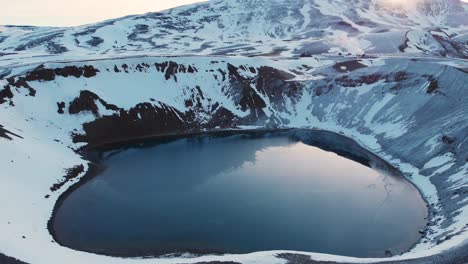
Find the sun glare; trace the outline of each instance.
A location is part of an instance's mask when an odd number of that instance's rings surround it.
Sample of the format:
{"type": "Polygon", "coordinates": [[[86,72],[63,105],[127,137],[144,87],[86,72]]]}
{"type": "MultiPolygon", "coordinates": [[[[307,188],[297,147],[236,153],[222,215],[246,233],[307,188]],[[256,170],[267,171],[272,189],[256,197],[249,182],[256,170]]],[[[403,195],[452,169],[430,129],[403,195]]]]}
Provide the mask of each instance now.
{"type": "Polygon", "coordinates": [[[409,7],[415,4],[416,1],[400,0],[378,0],[378,4],[379,4],[386,7],[394,8],[398,8],[409,7]]]}

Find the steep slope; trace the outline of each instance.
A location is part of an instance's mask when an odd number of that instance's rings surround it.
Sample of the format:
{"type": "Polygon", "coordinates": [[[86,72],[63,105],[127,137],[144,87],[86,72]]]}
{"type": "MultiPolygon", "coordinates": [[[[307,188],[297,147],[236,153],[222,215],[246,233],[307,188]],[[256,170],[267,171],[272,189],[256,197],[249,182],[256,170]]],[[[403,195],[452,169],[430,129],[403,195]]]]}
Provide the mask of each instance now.
{"type": "Polygon", "coordinates": [[[2,64],[14,63],[17,58],[39,56],[33,60],[41,61],[55,59],[76,59],[100,56],[123,56],[149,54],[154,55],[212,55],[289,56],[348,53],[357,54],[388,54],[417,53],[435,56],[446,56],[468,58],[468,45],[466,41],[460,41],[459,36],[466,33],[468,28],[466,5],[458,0],[422,0],[416,4],[407,3],[398,5],[388,0],[362,0],[356,1],[330,0],[276,0],[272,1],[258,0],[217,0],[156,13],[126,17],[80,27],[66,28],[0,27],[0,49],[3,54],[0,58],[2,64]]]}
{"type": "Polygon", "coordinates": [[[467,259],[466,252],[456,248],[468,245],[468,118],[467,5],[457,0],[421,0],[411,5],[395,3],[399,1],[343,0],[217,0],[156,13],[132,16],[74,28],[2,27],[0,37],[0,206],[0,252],[32,264],[81,263],[203,263],[214,261],[241,263],[285,263],[285,259],[298,259],[307,263],[308,259],[354,263],[376,263],[382,259],[360,259],[305,253],[306,260],[292,252],[264,252],[242,255],[168,257],[155,259],[123,259],[77,252],[57,244],[46,227],[58,199],[71,187],[87,176],[94,166],[80,155],[80,150],[105,143],[157,135],[227,130],[292,128],[303,134],[312,129],[322,129],[346,135],[395,166],[420,189],[431,211],[428,228],[420,231],[422,240],[408,253],[387,260],[393,262],[432,263],[455,256],[467,259]]]}
{"type": "MultiPolygon", "coordinates": [[[[420,242],[411,252],[393,260],[438,254],[467,240],[468,202],[466,198],[468,179],[467,153],[468,97],[465,84],[468,80],[468,74],[460,68],[452,66],[455,62],[430,59],[358,59],[320,60],[316,58],[287,59],[277,60],[254,58],[185,57],[171,58],[151,58],[114,59],[82,62],[52,63],[16,68],[2,81],[0,121],[5,137],[0,139],[1,167],[5,176],[0,178],[0,201],[16,201],[10,205],[4,204],[2,214],[8,216],[8,224],[0,224],[1,231],[6,239],[0,241],[2,251],[30,263],[116,263],[116,259],[74,252],[52,242],[46,227],[55,202],[65,190],[78,181],[91,165],[73,150],[133,138],[172,133],[187,133],[225,129],[286,128],[322,129],[347,135],[400,169],[422,192],[431,209],[430,222],[420,242]]],[[[183,260],[186,264],[207,260],[235,260],[244,263],[281,263],[276,257],[276,252],[239,256],[197,257],[183,260]]],[[[124,262],[159,263],[161,259],[152,260],[128,260],[124,262]]],[[[330,257],[324,259],[347,261],[354,259],[330,257]]],[[[180,263],[181,259],[175,258],[164,263],[180,263]]]]}

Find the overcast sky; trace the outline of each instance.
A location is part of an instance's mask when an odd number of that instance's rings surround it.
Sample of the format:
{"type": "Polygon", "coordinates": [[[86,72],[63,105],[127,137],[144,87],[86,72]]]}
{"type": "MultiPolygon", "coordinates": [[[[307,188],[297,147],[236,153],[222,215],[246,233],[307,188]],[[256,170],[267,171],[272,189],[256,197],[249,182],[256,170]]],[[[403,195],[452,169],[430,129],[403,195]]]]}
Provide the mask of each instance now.
{"type": "MultiPolygon", "coordinates": [[[[138,14],[162,10],[181,5],[197,2],[201,2],[201,0],[81,0],[77,1],[67,0],[1,0],[0,17],[0,25],[10,24],[19,25],[59,26],[70,26],[79,25],[101,21],[106,19],[119,17],[132,14],[138,14]]],[[[468,2],[467,0],[462,1],[468,2]]]]}

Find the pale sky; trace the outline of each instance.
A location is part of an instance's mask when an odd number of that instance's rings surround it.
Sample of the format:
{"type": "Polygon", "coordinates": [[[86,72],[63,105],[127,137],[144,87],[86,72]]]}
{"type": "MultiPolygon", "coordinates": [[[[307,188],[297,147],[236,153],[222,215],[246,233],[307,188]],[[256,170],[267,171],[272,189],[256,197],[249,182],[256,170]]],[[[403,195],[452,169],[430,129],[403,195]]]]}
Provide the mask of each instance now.
{"type": "Polygon", "coordinates": [[[59,26],[72,26],[98,22],[107,19],[136,14],[158,11],[178,6],[202,1],[200,0],[0,0],[0,25],[4,25],[8,24],[15,25],[59,26]]]}
{"type": "MultiPolygon", "coordinates": [[[[0,0],[0,25],[4,25],[8,24],[15,25],[59,26],[72,26],[98,22],[106,19],[115,18],[127,15],[138,14],[163,10],[173,7],[203,1],[201,0],[0,0]]],[[[403,0],[407,2],[412,0],[403,0]]],[[[462,1],[468,2],[467,0],[462,1]]]]}

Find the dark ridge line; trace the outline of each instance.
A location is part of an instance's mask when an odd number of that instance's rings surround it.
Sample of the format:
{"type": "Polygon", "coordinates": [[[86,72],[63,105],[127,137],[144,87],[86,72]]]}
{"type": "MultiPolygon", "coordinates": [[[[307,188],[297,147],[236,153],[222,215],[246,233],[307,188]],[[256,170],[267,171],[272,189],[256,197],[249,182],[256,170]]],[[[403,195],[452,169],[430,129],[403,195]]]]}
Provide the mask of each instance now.
{"type": "Polygon", "coordinates": [[[4,255],[5,254],[0,253],[0,264],[26,264],[28,263],[19,260],[15,258],[4,255]]]}
{"type": "MultiPolygon", "coordinates": [[[[436,255],[425,257],[413,259],[401,260],[391,260],[378,262],[378,261],[370,263],[387,264],[468,264],[468,243],[465,244],[456,248],[456,250],[442,252],[436,255]]],[[[279,255],[275,256],[288,262],[285,264],[352,264],[356,262],[344,262],[324,261],[320,261],[312,260],[310,256],[305,255],[301,254],[289,253],[277,254],[279,255]]]]}
{"type": "Polygon", "coordinates": [[[16,134],[11,132],[6,129],[0,124],[0,136],[1,138],[5,138],[9,140],[13,140],[14,139],[7,134],[9,134],[17,137],[22,139],[24,138],[16,134]]]}

